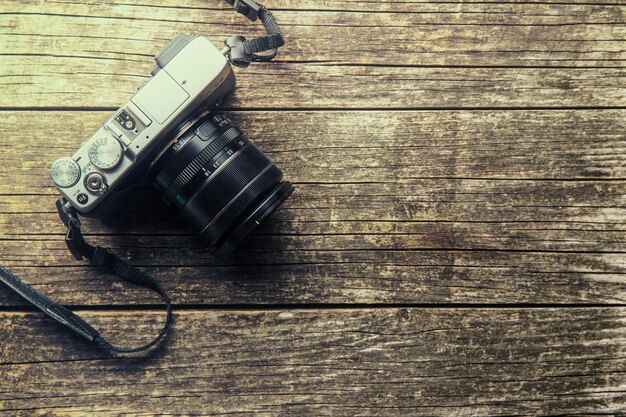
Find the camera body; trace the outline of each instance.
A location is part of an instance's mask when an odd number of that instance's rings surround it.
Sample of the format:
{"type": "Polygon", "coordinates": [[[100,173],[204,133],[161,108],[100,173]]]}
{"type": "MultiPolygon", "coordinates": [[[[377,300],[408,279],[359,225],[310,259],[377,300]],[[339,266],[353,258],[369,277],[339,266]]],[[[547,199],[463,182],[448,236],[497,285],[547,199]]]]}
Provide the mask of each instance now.
{"type": "Polygon", "coordinates": [[[152,158],[168,145],[175,130],[203,108],[213,109],[234,89],[235,79],[231,65],[218,49],[204,37],[178,34],[155,58],[157,64],[152,71],[152,77],[144,83],[128,102],[123,105],[70,157],[59,158],[52,164],[51,174],[54,185],[63,196],[80,214],[90,217],[105,217],[120,205],[121,195],[139,181],[145,173],[152,158]]]}
{"type": "MultiPolygon", "coordinates": [[[[283,172],[235,126],[225,116],[215,113],[217,106],[234,88],[235,79],[230,61],[205,37],[178,34],[155,58],[157,64],[152,71],[152,77],[70,157],[61,157],[52,164],[51,173],[54,184],[69,205],[83,216],[105,218],[121,209],[143,178],[150,179],[162,196],[163,201],[182,217],[209,247],[223,254],[230,253],[263,221],[293,193],[292,183],[282,180],[283,172]]],[[[233,48],[227,39],[225,51],[233,63],[233,48]]]]}

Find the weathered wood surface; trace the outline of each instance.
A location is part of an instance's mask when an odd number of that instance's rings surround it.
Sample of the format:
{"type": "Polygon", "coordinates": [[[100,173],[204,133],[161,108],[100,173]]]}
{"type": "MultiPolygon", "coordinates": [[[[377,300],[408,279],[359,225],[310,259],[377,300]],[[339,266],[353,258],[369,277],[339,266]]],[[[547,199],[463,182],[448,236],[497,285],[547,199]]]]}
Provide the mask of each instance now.
{"type": "MultiPolygon", "coordinates": [[[[3,384],[0,393],[0,410],[10,415],[93,415],[242,415],[391,416],[476,415],[620,415],[626,400],[625,308],[487,309],[390,309],[231,311],[192,311],[178,314],[174,332],[155,357],[146,361],[112,359],[95,350],[76,350],[77,339],[69,337],[51,344],[47,336],[58,329],[38,314],[9,313],[0,317],[0,376],[3,384]]],[[[91,313],[87,317],[99,326],[115,329],[115,333],[147,331],[163,318],[155,313],[91,313]]]]}
{"type": "MultiPolygon", "coordinates": [[[[626,5],[615,0],[414,2],[316,1],[278,0],[270,2],[289,42],[273,63],[238,71],[238,89],[224,107],[247,135],[275,160],[298,191],[232,258],[213,257],[161,204],[154,191],[143,188],[122,218],[105,222],[85,220],[90,239],[159,277],[177,304],[177,323],[171,337],[151,360],[118,360],[91,349],[40,315],[26,310],[19,297],[0,292],[0,415],[222,415],[548,415],[623,414],[626,410],[626,309],[626,5]]],[[[200,0],[48,1],[0,1],[0,233],[0,263],[64,304],[80,305],[85,316],[108,334],[131,339],[152,332],[162,319],[156,296],[124,285],[109,274],[74,261],[65,248],[62,229],[53,208],[56,193],[46,173],[52,159],[70,153],[148,77],[152,56],[177,32],[202,33],[218,44],[229,34],[261,31],[219,2],[200,0]]]]}
{"type": "MultiPolygon", "coordinates": [[[[296,108],[545,107],[612,107],[626,105],[625,88],[624,5],[475,4],[391,4],[392,13],[379,10],[374,13],[358,12],[364,5],[343,4],[338,11],[333,3],[318,6],[296,2],[278,3],[276,14],[284,27],[289,46],[273,66],[251,67],[239,80],[239,88],[227,106],[281,109],[288,107],[296,108]]],[[[0,107],[116,107],[133,93],[152,67],[151,58],[175,33],[183,31],[205,33],[218,44],[230,33],[250,33],[249,25],[240,17],[221,7],[217,10],[203,2],[193,2],[179,7],[129,3],[37,2],[4,0],[0,24],[3,30],[0,107]]],[[[372,7],[386,9],[385,5],[372,7]]]]}
{"type": "MultiPolygon", "coordinates": [[[[237,112],[230,115],[288,174],[299,190],[236,256],[222,259],[210,254],[161,203],[156,193],[147,188],[119,219],[103,222],[85,220],[85,229],[95,242],[111,248],[137,265],[148,266],[176,296],[177,303],[393,303],[468,302],[491,303],[622,303],[626,298],[625,272],[626,196],[623,179],[626,169],[625,110],[565,111],[446,111],[416,112],[280,112],[237,112]]],[[[48,161],[72,152],[82,132],[92,132],[108,113],[18,111],[4,113],[0,136],[11,139],[13,151],[0,154],[0,165],[15,167],[1,172],[0,230],[4,238],[1,262],[16,269],[43,291],[71,304],[144,303],[154,301],[152,295],[117,284],[115,278],[102,282],[93,278],[101,273],[75,264],[62,239],[63,228],[54,210],[56,192],[48,182],[48,161]],[[35,133],[34,141],[48,145],[50,158],[40,158],[40,148],[18,139],[35,119],[48,129],[35,133]]],[[[0,295],[1,302],[10,304],[19,300],[0,295]]]]}
{"type": "MultiPolygon", "coordinates": [[[[476,110],[476,111],[239,111],[227,113],[262,150],[276,160],[294,182],[331,185],[362,183],[371,185],[405,183],[414,180],[486,180],[496,188],[501,182],[491,180],[564,180],[570,182],[581,180],[589,184],[626,179],[626,110],[539,110],[525,111],[476,110]]],[[[0,123],[0,134],[12,146],[0,153],[0,165],[12,165],[13,169],[0,171],[0,194],[56,194],[49,178],[50,160],[69,153],[111,114],[107,111],[92,112],[70,111],[3,111],[0,123]],[[47,128],[32,131],[26,141],[23,135],[35,123],[47,128]],[[40,144],[46,144],[48,157],[41,158],[40,144]]]]}
{"type": "MultiPolygon", "coordinates": [[[[323,2],[277,1],[273,9],[290,43],[289,51],[284,51],[278,59],[283,62],[314,61],[320,63],[369,64],[398,64],[420,66],[450,65],[483,66],[531,66],[620,67],[626,53],[620,44],[626,31],[623,25],[625,5],[564,4],[528,3],[521,4],[455,3],[362,2],[359,6],[349,2],[338,2],[334,5],[323,2]]],[[[259,27],[253,28],[225,6],[205,1],[172,2],[118,1],[109,2],[91,1],[27,1],[13,2],[4,0],[2,21],[6,23],[8,37],[2,51],[29,54],[63,55],[67,58],[110,58],[114,62],[102,64],[123,64],[119,58],[127,62],[129,68],[159,49],[159,42],[168,42],[172,34],[182,31],[202,31],[218,44],[230,33],[260,31],[259,27]],[[18,38],[28,33],[27,41],[18,38]]]]}

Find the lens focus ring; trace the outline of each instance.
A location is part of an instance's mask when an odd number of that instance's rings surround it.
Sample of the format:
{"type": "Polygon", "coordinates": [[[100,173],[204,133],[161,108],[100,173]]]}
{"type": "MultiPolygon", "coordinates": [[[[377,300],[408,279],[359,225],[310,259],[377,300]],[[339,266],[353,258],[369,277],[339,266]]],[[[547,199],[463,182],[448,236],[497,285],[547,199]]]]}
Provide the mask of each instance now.
{"type": "Polygon", "coordinates": [[[197,219],[198,223],[194,223],[192,227],[199,227],[201,231],[207,222],[211,221],[221,210],[227,204],[250,182],[262,171],[273,163],[253,145],[249,145],[233,156],[227,165],[213,177],[206,181],[200,190],[184,205],[182,213],[192,219],[197,219]]]}
{"type": "Polygon", "coordinates": [[[187,166],[178,176],[165,192],[163,197],[166,202],[170,204],[178,193],[194,176],[208,162],[231,141],[241,135],[241,131],[235,127],[231,127],[227,130],[216,139],[208,144],[187,166]]]}

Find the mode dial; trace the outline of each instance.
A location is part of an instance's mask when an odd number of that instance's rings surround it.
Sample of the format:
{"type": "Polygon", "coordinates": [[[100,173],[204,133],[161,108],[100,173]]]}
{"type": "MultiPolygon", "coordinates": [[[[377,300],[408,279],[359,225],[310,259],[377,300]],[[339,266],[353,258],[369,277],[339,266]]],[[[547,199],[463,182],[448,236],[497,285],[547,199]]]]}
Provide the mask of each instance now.
{"type": "Polygon", "coordinates": [[[65,188],[71,187],[77,183],[80,177],[81,173],[79,165],[70,157],[61,157],[54,162],[51,167],[51,176],[54,184],[60,187],[65,188]]]}
{"type": "Polygon", "coordinates": [[[104,170],[111,169],[118,165],[122,158],[122,146],[118,140],[110,136],[102,136],[93,140],[89,148],[88,154],[91,161],[96,167],[104,170]]]}

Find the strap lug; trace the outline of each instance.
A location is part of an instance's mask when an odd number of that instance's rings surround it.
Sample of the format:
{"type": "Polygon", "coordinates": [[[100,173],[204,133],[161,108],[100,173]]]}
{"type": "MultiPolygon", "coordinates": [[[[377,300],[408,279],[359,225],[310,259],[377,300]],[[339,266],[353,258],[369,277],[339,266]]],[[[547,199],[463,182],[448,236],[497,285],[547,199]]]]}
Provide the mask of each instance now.
{"type": "Polygon", "coordinates": [[[241,35],[235,35],[228,38],[223,42],[228,49],[227,56],[229,61],[234,65],[238,67],[245,68],[249,66],[253,58],[249,54],[245,52],[244,43],[247,39],[241,35]]]}

